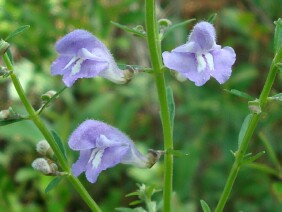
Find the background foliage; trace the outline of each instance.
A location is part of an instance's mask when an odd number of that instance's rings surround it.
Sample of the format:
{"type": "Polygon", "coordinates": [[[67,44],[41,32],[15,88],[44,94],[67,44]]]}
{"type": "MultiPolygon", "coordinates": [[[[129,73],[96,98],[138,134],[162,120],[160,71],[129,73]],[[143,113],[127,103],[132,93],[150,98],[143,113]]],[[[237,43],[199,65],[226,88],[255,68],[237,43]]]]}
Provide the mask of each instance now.
{"type": "MultiPolygon", "coordinates": [[[[210,206],[215,207],[233,161],[233,157],[229,150],[236,150],[239,130],[248,110],[247,101],[223,91],[234,88],[246,92],[254,96],[258,95],[262,87],[273,56],[273,21],[280,17],[282,0],[262,1],[264,0],[209,1],[205,0],[171,1],[164,0],[159,2],[158,13],[160,18],[168,18],[174,23],[194,17],[198,20],[206,20],[213,12],[218,14],[215,24],[218,34],[217,42],[223,46],[228,45],[233,47],[238,55],[231,79],[221,87],[215,80],[211,80],[203,87],[195,87],[193,83],[186,81],[182,83],[178,82],[167,72],[167,80],[174,91],[176,110],[174,129],[175,148],[190,153],[189,157],[175,158],[174,181],[175,198],[174,203],[175,211],[200,211],[200,199],[204,199],[210,206]]],[[[12,40],[12,50],[16,64],[16,71],[34,107],[40,108],[40,95],[49,90],[60,90],[63,86],[60,77],[51,77],[49,67],[56,56],[54,45],[58,39],[75,28],[83,28],[92,32],[108,46],[119,63],[134,64],[149,66],[147,46],[144,40],[125,33],[109,23],[111,20],[128,26],[144,25],[144,2],[140,0],[92,0],[72,1],[62,0],[36,1],[0,0],[0,37],[4,38],[12,31],[22,25],[30,24],[30,30],[12,40]]],[[[52,107],[44,111],[43,117],[51,129],[55,129],[66,143],[71,132],[84,120],[88,118],[99,119],[117,127],[128,134],[145,153],[148,148],[162,149],[162,137],[155,86],[151,76],[147,74],[139,74],[126,86],[116,85],[103,79],[89,79],[79,80],[71,89],[67,89],[52,107]]],[[[53,178],[41,175],[32,169],[30,164],[38,156],[35,150],[35,144],[43,137],[30,121],[26,121],[0,128],[0,210],[11,211],[88,211],[87,207],[76,193],[68,182],[64,181],[55,189],[46,194],[43,190],[53,178]]],[[[161,160],[159,164],[149,170],[142,170],[120,165],[101,174],[96,185],[89,184],[84,176],[80,177],[93,197],[101,206],[104,211],[112,211],[115,207],[126,206],[135,199],[123,197],[136,189],[136,182],[144,183],[161,187],[162,175],[161,160]]],[[[226,210],[231,211],[280,211],[282,204],[281,179],[250,167],[243,167],[236,183],[226,210]]],[[[266,113],[257,131],[263,134],[274,148],[279,159],[282,160],[281,129],[281,105],[273,103],[268,105],[268,110],[272,113],[266,113]]],[[[25,113],[24,109],[16,95],[9,80],[0,79],[0,110],[5,109],[11,106],[18,112],[25,113]]],[[[174,30],[163,42],[163,50],[170,50],[176,46],[185,42],[191,25],[174,30]]],[[[253,154],[265,149],[260,136],[255,136],[249,149],[253,154]]],[[[281,75],[275,84],[273,94],[281,92],[281,75]]],[[[267,154],[258,161],[263,164],[273,166],[267,154]]],[[[68,149],[71,162],[75,161],[78,155],[68,149]]],[[[154,197],[158,200],[162,195],[158,193],[154,197]]]]}

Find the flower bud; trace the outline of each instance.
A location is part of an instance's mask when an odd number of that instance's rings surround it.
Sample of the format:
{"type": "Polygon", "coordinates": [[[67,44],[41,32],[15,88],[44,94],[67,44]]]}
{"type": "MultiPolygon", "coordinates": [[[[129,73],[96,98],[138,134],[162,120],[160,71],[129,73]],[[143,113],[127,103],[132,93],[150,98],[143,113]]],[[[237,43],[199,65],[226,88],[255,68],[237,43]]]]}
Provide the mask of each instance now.
{"type": "Polygon", "coordinates": [[[52,170],[48,162],[45,158],[39,158],[35,159],[32,163],[32,167],[36,170],[37,170],[46,175],[48,175],[52,173],[52,170]]]}
{"type": "Polygon", "coordinates": [[[170,20],[166,19],[161,19],[157,21],[159,22],[158,23],[160,27],[162,27],[166,28],[172,25],[172,22],[170,20]]]}
{"type": "Polygon", "coordinates": [[[37,158],[32,162],[32,166],[35,170],[39,171],[44,174],[47,175],[57,175],[58,171],[58,166],[53,161],[43,158],[37,158]]]}
{"type": "Polygon", "coordinates": [[[1,39],[0,42],[0,54],[1,56],[5,54],[8,49],[10,45],[9,43],[1,39]]]}
{"type": "Polygon", "coordinates": [[[49,91],[48,91],[44,94],[41,96],[42,101],[45,102],[49,101],[57,92],[52,90],[51,90],[49,91]]]}
{"type": "Polygon", "coordinates": [[[36,151],[40,154],[44,156],[48,155],[47,154],[51,156],[53,156],[54,153],[49,144],[46,140],[42,140],[38,142],[36,146],[36,151]]]}

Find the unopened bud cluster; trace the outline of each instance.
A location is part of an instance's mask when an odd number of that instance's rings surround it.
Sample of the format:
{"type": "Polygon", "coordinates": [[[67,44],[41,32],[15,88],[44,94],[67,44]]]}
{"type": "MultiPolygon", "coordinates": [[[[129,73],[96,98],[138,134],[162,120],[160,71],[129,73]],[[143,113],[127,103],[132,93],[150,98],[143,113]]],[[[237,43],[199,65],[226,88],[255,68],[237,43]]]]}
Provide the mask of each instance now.
{"type": "Polygon", "coordinates": [[[32,162],[32,166],[35,170],[39,171],[44,174],[47,175],[57,175],[58,167],[54,162],[45,158],[37,158],[32,162]]]}
{"type": "Polygon", "coordinates": [[[36,158],[31,164],[34,169],[41,172],[42,174],[47,175],[60,175],[60,172],[58,172],[58,167],[56,163],[49,158],[49,157],[53,157],[54,153],[48,142],[46,140],[42,140],[38,142],[36,146],[36,150],[39,154],[43,156],[43,157],[36,158]]]}

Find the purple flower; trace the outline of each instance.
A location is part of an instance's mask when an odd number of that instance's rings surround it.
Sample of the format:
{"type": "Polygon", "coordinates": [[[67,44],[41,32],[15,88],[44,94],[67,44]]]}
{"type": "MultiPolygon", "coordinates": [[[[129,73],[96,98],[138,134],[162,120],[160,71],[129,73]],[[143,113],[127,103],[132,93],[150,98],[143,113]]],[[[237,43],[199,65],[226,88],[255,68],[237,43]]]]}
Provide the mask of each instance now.
{"type": "Polygon", "coordinates": [[[59,56],[53,63],[51,67],[51,75],[63,75],[63,81],[67,87],[72,86],[75,81],[80,78],[90,78],[94,77],[99,76],[103,77],[116,83],[125,83],[126,80],[122,71],[118,67],[109,51],[102,42],[101,42],[94,36],[90,33],[84,30],[79,29],[71,32],[59,40],[56,44],[56,50],[59,54],[59,56]]]}
{"type": "Polygon", "coordinates": [[[232,47],[227,47],[221,48],[221,46],[216,44],[215,40],[216,38],[214,26],[207,22],[200,22],[194,26],[193,30],[189,37],[188,42],[172,50],[172,52],[162,52],[163,59],[165,66],[178,72],[179,75],[189,79],[195,83],[195,85],[200,86],[204,84],[209,80],[211,76],[213,77],[221,84],[228,80],[231,74],[231,66],[235,63],[236,55],[232,47]]]}
{"type": "Polygon", "coordinates": [[[153,155],[144,156],[137,150],[134,144],[130,138],[117,129],[102,122],[94,120],[86,120],[73,132],[69,139],[68,143],[71,149],[78,151],[80,151],[80,156],[76,163],[74,163],[72,167],[72,171],[73,175],[78,176],[84,171],[89,182],[94,183],[96,182],[98,176],[102,171],[112,167],[119,163],[128,164],[134,165],[141,168],[149,168],[160,158],[156,155],[152,158],[153,155]]]}

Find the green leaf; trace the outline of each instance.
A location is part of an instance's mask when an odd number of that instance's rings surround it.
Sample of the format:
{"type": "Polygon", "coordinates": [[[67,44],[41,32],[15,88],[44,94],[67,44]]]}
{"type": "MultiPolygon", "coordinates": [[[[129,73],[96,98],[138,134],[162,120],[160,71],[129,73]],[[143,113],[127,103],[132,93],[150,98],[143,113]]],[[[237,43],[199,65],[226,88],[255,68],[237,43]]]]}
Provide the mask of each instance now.
{"type": "Polygon", "coordinates": [[[246,93],[240,91],[235,89],[231,89],[231,90],[224,89],[224,91],[225,91],[232,94],[249,100],[254,100],[255,98],[246,93]]]}
{"type": "Polygon", "coordinates": [[[202,208],[204,212],[211,212],[211,210],[207,203],[203,200],[200,200],[200,203],[202,208]]]}
{"type": "Polygon", "coordinates": [[[25,120],[28,120],[25,118],[19,118],[17,119],[3,120],[0,121],[0,126],[3,126],[18,122],[25,120]]]}
{"type": "Polygon", "coordinates": [[[250,119],[251,121],[252,114],[248,114],[245,118],[243,122],[239,133],[238,140],[238,146],[239,148],[243,140],[244,136],[246,133],[247,129],[249,125],[250,119]]]}
{"type": "Polygon", "coordinates": [[[140,195],[139,191],[136,191],[125,195],[126,197],[135,196],[139,196],[140,195]]]}
{"type": "Polygon", "coordinates": [[[173,129],[174,124],[175,112],[175,106],[173,94],[173,89],[172,91],[171,87],[167,86],[169,87],[166,88],[167,92],[168,105],[170,118],[171,125],[172,131],[173,129]]]}
{"type": "Polygon", "coordinates": [[[176,157],[184,157],[185,155],[185,157],[189,155],[188,153],[185,153],[179,150],[170,149],[166,150],[167,155],[168,154],[171,154],[176,157]]]}
{"type": "Polygon", "coordinates": [[[51,132],[58,146],[65,157],[67,159],[66,151],[60,137],[59,136],[54,130],[51,130],[51,132]]]}
{"type": "Polygon", "coordinates": [[[244,159],[244,163],[251,163],[255,161],[267,152],[264,151],[262,151],[253,156],[251,156],[246,159],[244,159]]]}
{"type": "Polygon", "coordinates": [[[282,20],[280,17],[278,20],[273,23],[277,26],[275,28],[274,39],[274,51],[276,54],[282,45],[282,20]]]}
{"type": "Polygon", "coordinates": [[[276,198],[281,202],[282,202],[282,183],[280,182],[274,182],[272,185],[272,190],[276,198]]]}
{"type": "Polygon", "coordinates": [[[59,184],[62,179],[62,178],[60,175],[59,177],[55,177],[47,186],[45,189],[45,193],[48,193],[49,192],[59,184]]]}
{"type": "Polygon", "coordinates": [[[11,61],[11,62],[13,66],[14,62],[13,56],[11,52],[10,48],[9,48],[6,53],[7,53],[8,56],[10,61],[11,61]]]}
{"type": "Polygon", "coordinates": [[[111,21],[112,24],[121,29],[128,32],[140,37],[145,38],[146,38],[146,33],[144,32],[142,32],[133,28],[128,27],[124,25],[111,21]]]}
{"type": "Polygon", "coordinates": [[[197,19],[190,19],[185,21],[184,21],[177,24],[175,24],[167,28],[167,29],[163,35],[161,39],[162,40],[171,32],[175,30],[177,28],[188,24],[196,20],[197,19]]]}
{"type": "Polygon", "coordinates": [[[207,18],[207,22],[212,23],[210,24],[214,24],[215,20],[217,16],[217,13],[213,13],[215,14],[210,15],[208,19],[207,18]]]}
{"type": "Polygon", "coordinates": [[[144,201],[140,200],[136,200],[131,202],[130,201],[129,205],[132,206],[140,204],[144,201]]]}
{"type": "Polygon", "coordinates": [[[28,29],[29,29],[30,25],[24,25],[18,28],[7,36],[5,39],[5,41],[7,41],[16,36],[22,33],[28,29]]]}

